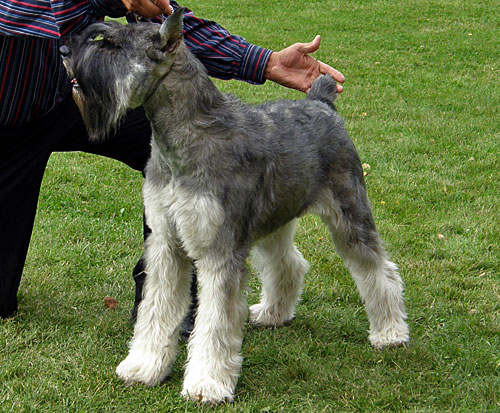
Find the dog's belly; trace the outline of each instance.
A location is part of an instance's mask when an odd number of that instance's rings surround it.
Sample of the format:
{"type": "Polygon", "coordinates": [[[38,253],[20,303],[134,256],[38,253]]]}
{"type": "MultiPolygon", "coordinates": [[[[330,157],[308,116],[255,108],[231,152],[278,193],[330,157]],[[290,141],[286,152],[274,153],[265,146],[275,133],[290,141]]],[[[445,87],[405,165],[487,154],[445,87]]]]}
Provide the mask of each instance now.
{"type": "MultiPolygon", "coordinates": [[[[258,196],[248,202],[249,207],[246,211],[242,209],[249,218],[250,233],[253,241],[268,235],[292,220],[303,215],[315,197],[309,188],[304,187],[300,188],[295,187],[294,190],[282,188],[278,190],[265,190],[259,191],[258,196]]],[[[242,220],[246,219],[242,216],[242,220]]]]}

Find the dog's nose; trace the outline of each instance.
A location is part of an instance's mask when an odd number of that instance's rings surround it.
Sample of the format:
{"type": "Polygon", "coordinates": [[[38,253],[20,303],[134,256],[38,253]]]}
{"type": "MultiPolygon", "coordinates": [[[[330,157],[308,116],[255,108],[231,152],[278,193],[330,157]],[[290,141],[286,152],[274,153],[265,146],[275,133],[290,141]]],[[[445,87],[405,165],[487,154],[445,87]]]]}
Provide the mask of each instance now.
{"type": "Polygon", "coordinates": [[[62,45],[59,49],[60,54],[64,57],[66,57],[71,53],[69,48],[65,45],[62,45]]]}

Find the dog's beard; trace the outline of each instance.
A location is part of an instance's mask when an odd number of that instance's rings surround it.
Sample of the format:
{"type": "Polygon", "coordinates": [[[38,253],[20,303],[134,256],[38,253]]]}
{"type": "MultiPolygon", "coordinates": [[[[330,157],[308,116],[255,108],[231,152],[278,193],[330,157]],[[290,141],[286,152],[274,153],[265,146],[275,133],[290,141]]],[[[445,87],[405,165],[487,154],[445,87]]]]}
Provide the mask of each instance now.
{"type": "Polygon", "coordinates": [[[106,138],[110,132],[116,130],[119,125],[121,116],[114,113],[112,106],[108,106],[101,104],[95,105],[89,105],[89,102],[85,98],[80,91],[73,89],[73,98],[79,109],[87,129],[90,139],[95,140],[101,140],[106,138]]]}
{"type": "Polygon", "coordinates": [[[105,139],[111,133],[115,131],[119,127],[122,120],[127,111],[128,105],[128,101],[122,96],[114,96],[112,91],[109,93],[102,93],[98,96],[93,89],[91,92],[93,98],[88,98],[80,86],[73,86],[72,95],[75,102],[81,114],[89,135],[90,139],[97,141],[105,139]]]}

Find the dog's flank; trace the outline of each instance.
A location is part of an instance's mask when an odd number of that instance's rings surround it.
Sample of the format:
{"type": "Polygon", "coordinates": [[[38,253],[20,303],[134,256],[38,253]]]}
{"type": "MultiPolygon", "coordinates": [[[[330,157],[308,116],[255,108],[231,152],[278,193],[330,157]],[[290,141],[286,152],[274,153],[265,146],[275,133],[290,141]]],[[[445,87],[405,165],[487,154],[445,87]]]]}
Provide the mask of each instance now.
{"type": "Polygon", "coordinates": [[[74,78],[82,114],[92,136],[103,137],[116,126],[128,107],[144,106],[153,129],[152,154],[147,167],[143,193],[147,220],[152,232],[145,244],[146,280],[128,357],[117,368],[118,375],[127,383],[158,384],[169,374],[177,353],[178,329],[189,306],[190,267],[195,261],[200,288],[199,307],[194,330],[190,338],[183,393],[187,398],[216,403],[232,399],[242,363],[241,353],[242,329],[247,312],[241,291],[245,282],[245,262],[252,248],[252,262],[262,278],[261,302],[250,308],[250,322],[263,326],[283,325],[293,319],[308,264],[293,243],[296,219],[306,213],[316,213],[329,228],[336,248],[355,281],[366,309],[370,325],[369,340],[376,348],[404,344],[409,340],[403,296],[403,286],[395,264],[390,261],[378,236],[366,193],[360,159],[332,103],[336,95],[335,81],[324,75],[314,82],[306,99],[247,105],[215,88],[202,65],[187,49],[182,40],[182,12],[180,8],[161,26],[153,24],[123,26],[107,23],[91,27],[83,36],[73,39],[64,60],[69,73],[74,78]],[[104,116],[104,108],[112,114],[104,116]]]}

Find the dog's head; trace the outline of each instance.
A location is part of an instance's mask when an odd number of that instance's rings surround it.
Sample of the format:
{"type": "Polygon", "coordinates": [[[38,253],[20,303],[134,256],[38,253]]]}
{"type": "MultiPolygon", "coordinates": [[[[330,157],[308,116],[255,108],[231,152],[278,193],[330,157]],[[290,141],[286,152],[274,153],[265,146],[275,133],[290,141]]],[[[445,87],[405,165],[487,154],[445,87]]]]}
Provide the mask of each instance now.
{"type": "Polygon", "coordinates": [[[161,25],[152,23],[142,23],[123,25],[117,22],[109,22],[92,24],[79,35],[72,36],[60,50],[64,64],[72,83],[73,97],[79,108],[91,138],[96,139],[104,137],[117,126],[128,108],[134,108],[142,105],[152,96],[162,80],[168,73],[175,59],[175,53],[182,40],[182,22],[184,9],[180,8],[161,25]]]}

